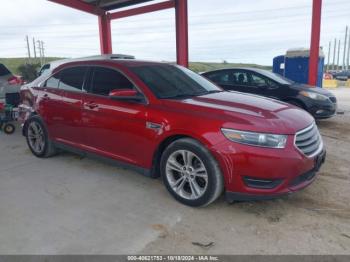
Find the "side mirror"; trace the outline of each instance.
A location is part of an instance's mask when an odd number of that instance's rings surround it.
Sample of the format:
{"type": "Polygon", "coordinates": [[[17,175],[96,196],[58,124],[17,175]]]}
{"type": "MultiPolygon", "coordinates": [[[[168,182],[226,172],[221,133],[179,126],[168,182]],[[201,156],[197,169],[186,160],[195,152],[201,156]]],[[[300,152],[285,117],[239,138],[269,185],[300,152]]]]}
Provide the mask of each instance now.
{"type": "Polygon", "coordinates": [[[144,97],[136,90],[124,89],[117,89],[110,91],[109,96],[109,97],[114,100],[127,101],[136,101],[140,102],[144,101],[144,97]]]}

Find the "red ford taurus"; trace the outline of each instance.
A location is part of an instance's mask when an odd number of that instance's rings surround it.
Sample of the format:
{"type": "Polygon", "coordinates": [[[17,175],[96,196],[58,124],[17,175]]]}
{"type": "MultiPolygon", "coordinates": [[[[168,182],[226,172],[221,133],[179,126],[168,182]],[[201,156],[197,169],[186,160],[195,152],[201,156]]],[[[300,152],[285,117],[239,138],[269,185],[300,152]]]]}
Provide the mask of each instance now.
{"type": "Polygon", "coordinates": [[[204,78],[185,68],[176,65],[132,60],[93,59],[89,61],[77,61],[64,64],[58,67],[49,75],[41,77],[22,88],[20,112],[23,123],[23,133],[26,137],[28,145],[33,154],[38,157],[48,157],[53,155],[60,149],[72,151],[86,155],[93,156],[134,169],[150,177],[162,177],[165,185],[174,198],[184,204],[192,206],[202,206],[210,204],[225,191],[227,199],[231,201],[269,199],[293,192],[308,186],[315,178],[316,173],[326,158],[322,139],[313,118],[303,110],[285,103],[250,95],[224,91],[204,78]]]}

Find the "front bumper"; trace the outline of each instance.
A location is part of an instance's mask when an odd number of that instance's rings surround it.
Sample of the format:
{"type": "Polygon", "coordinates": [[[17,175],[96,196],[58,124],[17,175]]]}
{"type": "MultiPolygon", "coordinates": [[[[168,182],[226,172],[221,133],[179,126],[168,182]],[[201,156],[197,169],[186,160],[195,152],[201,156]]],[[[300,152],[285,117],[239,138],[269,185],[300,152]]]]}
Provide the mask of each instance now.
{"type": "Polygon", "coordinates": [[[308,186],[315,180],[317,172],[325,161],[326,155],[324,147],[317,156],[311,157],[306,156],[294,146],[292,139],[288,139],[287,145],[285,149],[275,149],[254,147],[238,144],[226,144],[225,150],[223,144],[219,146],[216,157],[220,163],[221,168],[225,178],[226,197],[228,201],[243,201],[266,200],[275,198],[290,194],[300,190],[308,186]]]}
{"type": "Polygon", "coordinates": [[[310,104],[309,110],[308,110],[313,117],[317,119],[323,119],[333,117],[337,112],[337,103],[334,103],[330,101],[327,101],[323,102],[313,102],[311,106],[310,104]]]}
{"type": "Polygon", "coordinates": [[[301,190],[309,185],[315,180],[317,172],[318,172],[322,165],[325,161],[326,157],[326,151],[322,151],[318,156],[319,162],[315,164],[315,167],[310,171],[296,177],[290,181],[290,191],[282,193],[278,193],[269,195],[254,194],[240,193],[226,191],[225,194],[226,199],[228,202],[253,201],[271,200],[289,195],[297,191],[301,190]]]}

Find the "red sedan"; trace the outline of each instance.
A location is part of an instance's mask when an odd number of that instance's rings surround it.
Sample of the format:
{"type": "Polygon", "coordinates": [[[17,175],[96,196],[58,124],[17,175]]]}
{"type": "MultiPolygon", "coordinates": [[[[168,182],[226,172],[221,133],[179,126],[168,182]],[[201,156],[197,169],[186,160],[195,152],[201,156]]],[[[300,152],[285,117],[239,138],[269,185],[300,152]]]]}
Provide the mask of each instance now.
{"type": "Polygon", "coordinates": [[[187,69],[176,65],[132,60],[117,60],[107,59],[66,63],[55,69],[50,75],[41,77],[21,89],[21,116],[23,123],[23,133],[26,137],[28,145],[33,154],[38,157],[50,157],[60,149],[68,150],[102,159],[132,168],[150,177],[162,177],[165,185],[174,198],[184,204],[192,206],[202,206],[210,204],[225,191],[228,201],[265,199],[287,194],[306,187],[315,179],[315,175],[325,159],[325,152],[322,139],[312,117],[304,111],[285,103],[256,96],[224,91],[206,79],[187,69]]]}

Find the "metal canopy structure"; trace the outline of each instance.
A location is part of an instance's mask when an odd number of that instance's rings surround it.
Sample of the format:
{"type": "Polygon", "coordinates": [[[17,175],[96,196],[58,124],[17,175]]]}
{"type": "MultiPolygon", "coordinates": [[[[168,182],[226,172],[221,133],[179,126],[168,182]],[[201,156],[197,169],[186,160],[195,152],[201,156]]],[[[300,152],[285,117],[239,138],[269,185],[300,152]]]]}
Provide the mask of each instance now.
{"type": "MultiPolygon", "coordinates": [[[[176,37],[177,63],[184,66],[188,67],[188,21],[187,0],[169,0],[158,3],[151,3],[155,0],[48,0],[56,3],[80,10],[98,16],[101,52],[103,54],[112,54],[111,20],[158,11],[171,8],[175,8],[176,26],[176,37]],[[139,4],[146,4],[140,7],[131,7],[139,4]],[[114,11],[123,8],[130,8],[129,9],[114,11]]],[[[315,86],[317,82],[320,40],[321,20],[322,0],[312,0],[313,2],[312,25],[310,47],[309,78],[309,84],[315,86]]]]}
{"type": "Polygon", "coordinates": [[[178,64],[183,66],[188,67],[188,21],[187,0],[170,0],[158,3],[151,3],[155,0],[48,0],[50,1],[98,16],[100,40],[101,54],[112,54],[111,20],[118,19],[168,9],[173,8],[175,9],[176,27],[176,39],[177,61],[178,64]],[[147,5],[131,8],[132,6],[140,4],[147,4],[147,5]],[[129,9],[117,10],[122,8],[127,8],[129,9]]]}
{"type": "Polygon", "coordinates": [[[153,0],[100,0],[102,1],[96,0],[83,0],[83,2],[96,6],[98,6],[102,9],[106,11],[127,7],[134,5],[152,1],[153,0]]]}

